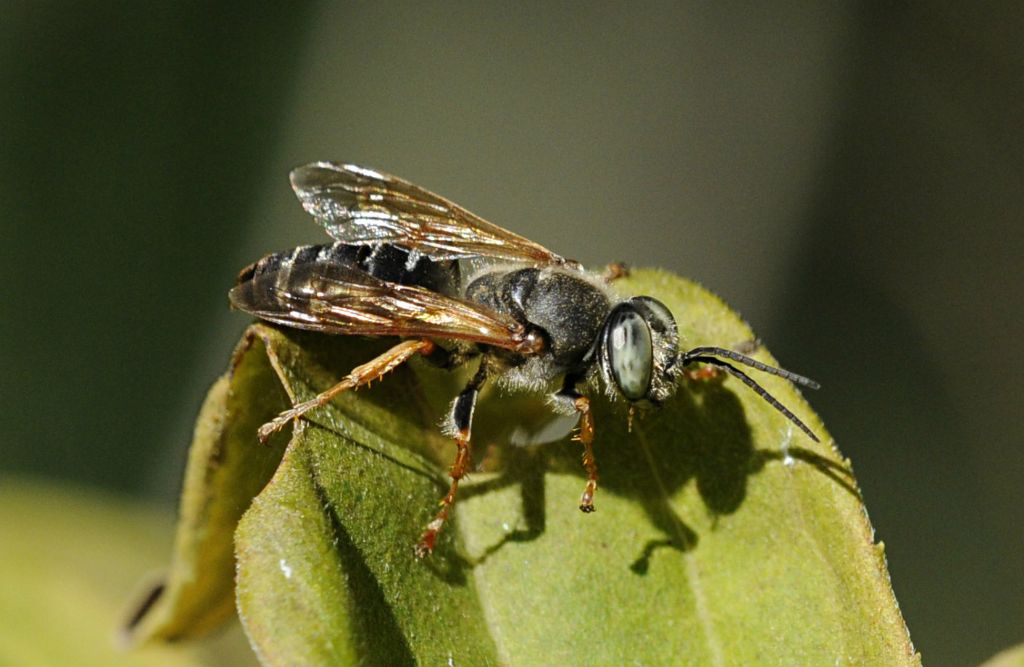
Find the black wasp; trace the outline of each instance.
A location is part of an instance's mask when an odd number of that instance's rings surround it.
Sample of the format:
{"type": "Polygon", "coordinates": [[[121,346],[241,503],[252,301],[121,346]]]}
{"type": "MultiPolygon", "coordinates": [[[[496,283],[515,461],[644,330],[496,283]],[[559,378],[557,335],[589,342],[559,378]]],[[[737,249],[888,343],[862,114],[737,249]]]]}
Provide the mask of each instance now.
{"type": "Polygon", "coordinates": [[[494,380],[508,388],[541,390],[560,377],[563,382],[550,401],[556,411],[579,415],[579,433],[587,479],[579,509],[591,513],[598,475],[592,448],[594,429],[589,400],[580,390],[603,382],[608,397],[657,404],[674,394],[678,374],[698,363],[726,371],[745,383],[810,437],[818,440],[805,424],[731,361],[816,389],[817,383],[794,373],[766,365],[736,351],[715,347],[699,347],[680,353],[675,319],[664,304],[646,295],[617,300],[605,279],[529,240],[490,223],[447,200],[402,179],[354,165],[315,162],[293,170],[290,183],[304,207],[336,242],[269,255],[243,270],[229,296],[233,306],[260,319],[282,325],[332,334],[401,337],[401,341],[382,355],[354,369],[335,386],[279,415],[259,430],[261,440],[290,421],[330,401],[335,395],[377,379],[417,354],[443,358],[453,366],[478,358],[477,371],[452,403],[446,429],[457,445],[450,487],[435,518],[428,523],[415,549],[418,556],[429,554],[451,510],[460,480],[470,465],[471,424],[477,395],[486,381],[494,380]]]}

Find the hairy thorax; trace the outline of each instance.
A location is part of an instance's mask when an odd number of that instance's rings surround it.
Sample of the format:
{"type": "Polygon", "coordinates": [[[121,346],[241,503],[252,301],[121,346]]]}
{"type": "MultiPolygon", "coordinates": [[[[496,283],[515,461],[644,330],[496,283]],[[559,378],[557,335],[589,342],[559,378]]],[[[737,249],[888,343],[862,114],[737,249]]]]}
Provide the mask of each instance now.
{"type": "Polygon", "coordinates": [[[544,337],[546,348],[542,354],[520,361],[530,368],[512,369],[506,384],[531,388],[539,381],[549,380],[559,375],[581,369],[589,355],[611,308],[611,301],[605,287],[575,272],[571,273],[557,268],[525,268],[512,271],[498,268],[473,277],[466,288],[467,299],[509,315],[530,329],[536,330],[544,337]]]}

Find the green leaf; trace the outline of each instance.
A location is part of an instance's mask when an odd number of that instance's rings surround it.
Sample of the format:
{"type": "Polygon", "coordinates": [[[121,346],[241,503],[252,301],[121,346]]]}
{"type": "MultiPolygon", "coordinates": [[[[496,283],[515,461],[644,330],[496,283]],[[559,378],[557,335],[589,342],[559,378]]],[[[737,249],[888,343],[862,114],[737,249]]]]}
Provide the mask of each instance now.
{"type": "Polygon", "coordinates": [[[980,667],[1024,667],[1024,643],[1002,651],[983,663],[980,667]]]}
{"type": "Polygon", "coordinates": [[[237,622],[214,637],[178,646],[151,646],[128,653],[117,648],[117,625],[124,615],[124,601],[140,577],[165,559],[173,517],[138,502],[93,491],[3,476],[0,480],[0,570],[5,573],[0,591],[0,665],[26,667],[69,665],[80,667],[197,667],[201,665],[251,665],[257,663],[237,622]]]}
{"type": "MultiPolygon", "coordinates": [[[[539,447],[508,447],[509,433],[525,424],[535,431],[545,410],[540,400],[484,395],[474,425],[475,460],[484,466],[461,491],[455,516],[431,559],[416,561],[411,548],[446,487],[445,470],[455,449],[435,428],[465,377],[416,361],[369,389],[341,396],[299,428],[270,483],[256,498],[237,529],[238,606],[251,641],[265,664],[638,664],[849,664],[920,665],[891,591],[881,543],[876,543],[849,466],[798,392],[787,381],[757,373],[759,381],[823,438],[815,444],[747,388],[732,379],[687,381],[661,409],[640,415],[629,433],[624,408],[595,395],[596,452],[601,478],[594,515],[583,515],[576,507],[584,483],[577,444],[566,440],[539,447]]],[[[387,347],[388,342],[323,337],[256,326],[256,339],[293,398],[305,400],[387,347]]],[[[625,294],[649,294],[664,301],[676,314],[684,347],[708,344],[732,346],[754,338],[752,332],[714,296],[683,280],[660,271],[639,271],[615,285],[625,294]]],[[[775,363],[763,349],[756,356],[775,363]]]]}
{"type": "MultiPolygon", "coordinates": [[[[238,597],[243,623],[264,663],[273,665],[380,664],[441,664],[458,654],[458,664],[494,664],[495,654],[478,599],[462,562],[451,552],[426,563],[413,559],[412,544],[440,496],[438,466],[402,444],[442,447],[445,442],[433,427],[451,392],[434,392],[434,401],[413,373],[399,371],[374,388],[338,398],[331,410],[317,414],[332,427],[306,426],[296,435],[275,477],[246,514],[238,530],[238,597]]],[[[305,343],[298,347],[282,334],[271,330],[266,340],[299,400],[317,392],[289,373],[300,367],[326,387],[337,377],[324,368],[345,368],[354,359],[368,360],[388,347],[387,342],[346,340],[344,345],[320,345],[308,335],[287,333],[305,343]]],[[[444,384],[453,378],[435,378],[444,384]]]]}
{"type": "Polygon", "coordinates": [[[212,386],[198,416],[189,455],[170,570],[139,597],[140,602],[123,631],[124,639],[129,645],[158,640],[173,640],[203,636],[235,614],[234,581],[235,570],[233,533],[242,514],[278,467],[287,440],[283,436],[274,438],[265,446],[259,445],[254,435],[257,428],[289,405],[283,387],[270,364],[264,343],[257,341],[259,329],[249,329],[232,357],[229,371],[212,386]]]}

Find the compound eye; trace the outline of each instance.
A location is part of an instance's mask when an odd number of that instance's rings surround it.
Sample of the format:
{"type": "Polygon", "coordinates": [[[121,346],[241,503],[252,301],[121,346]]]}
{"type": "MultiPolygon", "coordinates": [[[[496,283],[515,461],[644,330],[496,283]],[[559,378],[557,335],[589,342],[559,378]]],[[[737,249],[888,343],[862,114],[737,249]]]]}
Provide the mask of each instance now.
{"type": "Polygon", "coordinates": [[[653,369],[653,349],[650,329],[642,316],[630,307],[617,310],[611,315],[606,342],[608,361],[611,373],[615,383],[626,399],[636,401],[645,397],[649,391],[653,369]]]}

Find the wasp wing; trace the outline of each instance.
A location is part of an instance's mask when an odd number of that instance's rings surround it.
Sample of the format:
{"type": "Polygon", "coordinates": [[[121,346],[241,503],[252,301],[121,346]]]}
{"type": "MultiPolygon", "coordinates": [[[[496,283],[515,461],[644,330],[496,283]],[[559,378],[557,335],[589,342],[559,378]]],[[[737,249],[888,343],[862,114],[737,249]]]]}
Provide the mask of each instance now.
{"type": "Polygon", "coordinates": [[[526,332],[525,327],[512,318],[474,303],[441,294],[419,286],[398,284],[382,280],[356,267],[335,262],[313,261],[304,263],[282,263],[267,271],[247,269],[238,283],[228,294],[233,306],[260,319],[287,326],[332,334],[397,336],[459,339],[509,349],[528,355],[539,350],[540,340],[526,332]]]}
{"type": "Polygon", "coordinates": [[[476,257],[488,257],[539,264],[576,265],[536,243],[493,224],[441,197],[400,178],[354,165],[325,162],[314,162],[291,171],[292,186],[304,209],[322,224],[330,236],[343,243],[361,245],[387,242],[439,259],[460,259],[476,257]]]}

